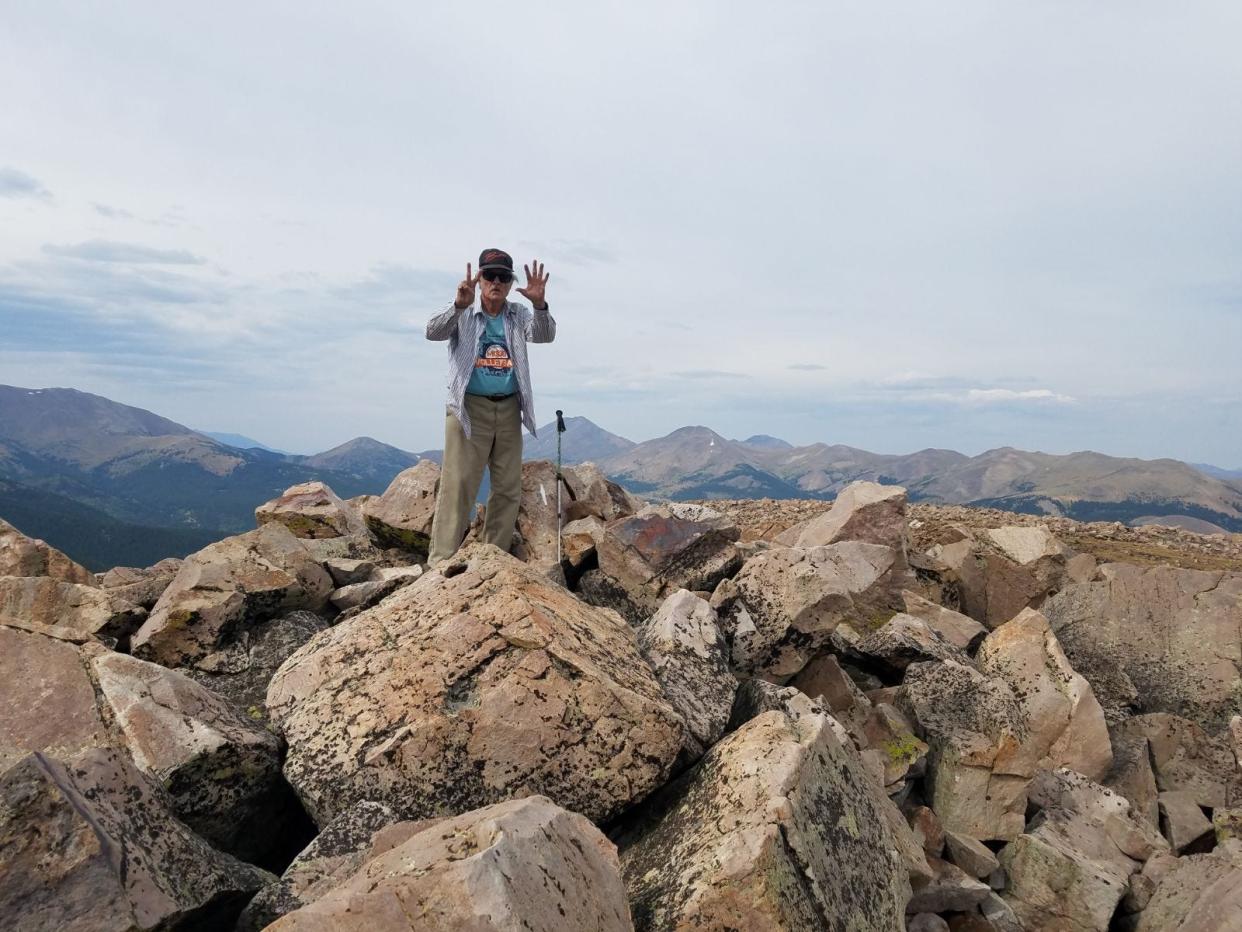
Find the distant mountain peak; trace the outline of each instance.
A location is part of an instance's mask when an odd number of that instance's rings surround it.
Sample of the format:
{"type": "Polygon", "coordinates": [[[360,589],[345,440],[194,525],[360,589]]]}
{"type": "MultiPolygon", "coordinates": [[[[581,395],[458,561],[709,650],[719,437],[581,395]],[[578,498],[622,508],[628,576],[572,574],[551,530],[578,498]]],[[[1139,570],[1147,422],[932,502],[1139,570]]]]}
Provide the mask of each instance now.
{"type": "Polygon", "coordinates": [[[747,445],[764,449],[793,449],[793,444],[780,438],[764,434],[756,434],[741,442],[747,445]]]}

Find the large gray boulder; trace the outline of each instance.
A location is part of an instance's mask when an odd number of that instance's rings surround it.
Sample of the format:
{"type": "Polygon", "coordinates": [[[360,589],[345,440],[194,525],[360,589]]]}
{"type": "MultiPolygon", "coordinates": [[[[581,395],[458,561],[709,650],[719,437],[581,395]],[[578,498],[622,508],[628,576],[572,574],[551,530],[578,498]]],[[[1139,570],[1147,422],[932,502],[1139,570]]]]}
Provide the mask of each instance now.
{"type": "Polygon", "coordinates": [[[1041,809],[1041,817],[1003,849],[999,857],[1008,878],[1003,897],[1026,927],[1106,932],[1132,877],[1149,857],[1169,850],[1163,839],[1143,820],[1132,816],[1128,801],[1077,773],[1065,769],[1042,772],[1031,788],[1031,798],[1041,809]]]}
{"type": "Polygon", "coordinates": [[[942,567],[941,573],[955,591],[961,610],[991,629],[1013,618],[1026,607],[1039,608],[1047,598],[1061,589],[1066,583],[1068,552],[1045,527],[1004,527],[983,531],[978,538],[968,533],[958,540],[933,546],[928,554],[942,567]]]}
{"type": "Polygon", "coordinates": [[[319,480],[293,485],[277,497],[259,506],[254,512],[258,527],[271,523],[282,523],[296,538],[314,540],[366,536],[366,528],[360,511],[337,496],[329,486],[319,480]]]}
{"type": "Polygon", "coordinates": [[[1164,567],[1144,567],[1114,563],[1099,567],[1099,581],[1069,585],[1047,602],[1043,609],[1072,665],[1090,681],[1112,724],[1135,712],[1170,712],[1192,720],[1213,732],[1225,727],[1231,716],[1242,713],[1242,646],[1237,635],[1242,623],[1242,575],[1164,567]]]}
{"type": "Polygon", "coordinates": [[[0,518],[0,576],[36,577],[43,576],[65,582],[91,586],[97,584],[93,573],[44,541],[28,537],[6,521],[0,518]]]}
{"type": "Polygon", "coordinates": [[[188,666],[209,671],[237,665],[244,650],[244,631],[250,625],[296,609],[323,610],[333,586],[331,577],[304,544],[280,523],[267,524],[257,530],[221,540],[188,557],[172,583],[164,593],[131,643],[133,655],[171,667],[188,666]]]}
{"type": "Polygon", "coordinates": [[[599,570],[618,590],[617,606],[632,623],[637,624],[654,612],[665,596],[679,588],[695,591],[711,591],[724,578],[735,572],[743,560],[735,545],[741,533],[735,525],[715,518],[701,520],[679,517],[675,505],[648,506],[639,513],[607,523],[597,547],[599,570]]]}
{"type": "MultiPolygon", "coordinates": [[[[549,569],[556,563],[558,523],[556,466],[547,460],[524,462],[522,469],[522,492],[516,528],[521,542],[514,552],[522,560],[549,569]]],[[[594,518],[605,523],[631,516],[639,510],[641,504],[620,486],[607,478],[598,467],[591,463],[562,467],[564,483],[561,487],[561,520],[563,524],[594,518]]]]}
{"type": "Polygon", "coordinates": [[[1107,774],[1113,763],[1110,739],[1103,711],[1086,679],[1072,669],[1044,615],[1029,607],[989,634],[979,647],[976,659],[982,673],[1004,680],[1021,700],[1029,732],[1025,742],[1039,757],[1032,765],[1038,769],[1070,768],[1098,781],[1107,774]]]}
{"type": "Polygon", "coordinates": [[[387,804],[407,819],[452,814],[511,798],[542,793],[596,821],[612,817],[665,781],[682,744],[683,724],[640,654],[633,631],[617,614],[588,606],[532,568],[489,545],[468,546],[379,605],[317,635],[285,663],[270,684],[266,707],[290,744],[284,772],[317,823],[324,824],[343,808],[366,798],[387,804]]]}
{"type": "Polygon", "coordinates": [[[856,481],[848,485],[840,492],[827,512],[792,526],[775,537],[778,543],[802,549],[850,540],[879,544],[895,549],[904,557],[908,548],[909,532],[906,514],[907,491],[900,486],[884,485],[868,481],[856,481]]]}
{"type": "Polygon", "coordinates": [[[364,801],[347,808],[331,820],[286,868],[279,880],[264,887],[247,905],[239,919],[235,932],[259,932],[282,916],[312,902],[330,891],[373,857],[403,841],[424,823],[403,823],[396,833],[382,833],[383,829],[398,822],[398,816],[391,808],[380,803],[364,801]]]}
{"type": "Polygon", "coordinates": [[[140,770],[159,781],[176,816],[218,847],[248,859],[263,859],[274,840],[270,829],[277,828],[290,801],[280,775],[280,746],[276,737],[239,714],[225,700],[180,673],[109,650],[90,640],[74,643],[56,632],[28,631],[0,626],[0,706],[6,710],[0,721],[0,769],[33,752],[66,757],[97,747],[121,747],[140,770]]]}
{"type": "Polygon", "coordinates": [[[695,768],[664,789],[620,838],[621,862],[638,930],[685,928],[704,930],[749,929],[817,930],[826,929],[901,929],[910,891],[906,865],[898,854],[883,808],[889,803],[870,780],[856,752],[837,738],[830,716],[810,708],[797,717],[779,709],[760,714],[715,745],[695,768]]]}
{"type": "Polygon", "coordinates": [[[228,929],[253,892],[276,878],[266,872],[215,850],[172,815],[166,796],[155,780],[137,769],[121,749],[96,747],[66,759],[33,752],[0,774],[0,912],[6,929],[16,932],[86,932],[142,930],[228,929]]]}
{"type": "Polygon", "coordinates": [[[1242,840],[1229,840],[1212,852],[1176,859],[1163,874],[1147,905],[1138,915],[1135,932],[1236,932],[1242,912],[1242,840]]]}
{"type": "Polygon", "coordinates": [[[806,549],[782,548],[759,552],[749,559],[735,577],[723,581],[716,589],[710,601],[720,614],[722,626],[731,641],[733,665],[748,674],[783,680],[795,674],[827,647],[837,626],[846,621],[863,632],[873,630],[889,620],[901,604],[901,592],[907,571],[899,553],[888,546],[853,541],[806,549]]]}
{"type": "Polygon", "coordinates": [[[167,558],[147,568],[115,567],[98,576],[98,584],[113,596],[133,603],[149,611],[175,577],[183,562],[180,558],[167,558]]]}
{"type": "Polygon", "coordinates": [[[124,646],[144,622],[148,613],[139,606],[95,585],[70,582],[47,576],[0,576],[0,623],[22,623],[45,627],[66,627],[108,642],[124,646]]]}
{"type": "Polygon", "coordinates": [[[1024,829],[1028,785],[1035,772],[1036,759],[1024,744],[1030,733],[1021,703],[1007,684],[965,665],[950,661],[941,663],[918,663],[910,665],[897,697],[897,705],[914,723],[918,734],[929,746],[925,793],[930,804],[945,828],[980,840],[1009,840],[1024,829]]]}
{"type": "Polygon", "coordinates": [[[424,459],[399,473],[381,496],[369,496],[362,500],[361,508],[364,520],[373,537],[382,547],[399,549],[425,557],[428,550],[441,469],[433,460],[424,459]]]}
{"type": "Polygon", "coordinates": [[[728,665],[727,648],[717,626],[715,612],[706,601],[683,589],[668,596],[654,615],[637,629],[639,648],[655,674],[668,700],[685,721],[682,761],[688,763],[698,759],[723,733],[729,721],[738,683],[728,665]]]}
{"type": "Polygon", "coordinates": [[[497,930],[627,932],[633,929],[614,845],[586,818],[558,807],[544,796],[502,802],[426,825],[386,851],[370,859],[329,892],[271,924],[269,932],[372,932],[389,929],[497,930]]]}

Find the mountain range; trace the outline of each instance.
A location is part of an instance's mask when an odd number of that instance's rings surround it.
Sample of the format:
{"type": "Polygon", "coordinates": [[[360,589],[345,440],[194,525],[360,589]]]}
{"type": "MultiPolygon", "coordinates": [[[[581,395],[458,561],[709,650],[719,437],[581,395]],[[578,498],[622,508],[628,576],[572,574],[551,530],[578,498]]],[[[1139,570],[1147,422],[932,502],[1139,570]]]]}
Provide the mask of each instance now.
{"type": "MultiPolygon", "coordinates": [[[[424,458],[440,461],[440,450],[412,453],[364,436],[312,456],[279,453],[239,434],[217,434],[247,446],[235,446],[145,410],[68,388],[29,389],[0,385],[0,515],[27,533],[45,539],[88,566],[147,565],[165,556],[188,553],[215,539],[252,528],[254,508],[297,483],[320,478],[343,497],[381,492],[396,474],[424,458]]],[[[799,447],[766,434],[732,441],[703,426],[685,427],[641,444],[609,432],[584,417],[569,417],[559,438],[563,463],[593,462],[635,493],[671,499],[750,498],[829,498],[858,478],[907,487],[913,500],[992,506],[1021,512],[1139,523],[1180,520],[1202,528],[1242,531],[1242,480],[1177,461],[1124,459],[1091,452],[1056,455],[1001,448],[972,457],[950,450],[930,449],[904,455],[882,455],[842,445],[814,444],[799,447]]],[[[548,422],[526,444],[525,459],[557,459],[556,422],[548,422]]]]}

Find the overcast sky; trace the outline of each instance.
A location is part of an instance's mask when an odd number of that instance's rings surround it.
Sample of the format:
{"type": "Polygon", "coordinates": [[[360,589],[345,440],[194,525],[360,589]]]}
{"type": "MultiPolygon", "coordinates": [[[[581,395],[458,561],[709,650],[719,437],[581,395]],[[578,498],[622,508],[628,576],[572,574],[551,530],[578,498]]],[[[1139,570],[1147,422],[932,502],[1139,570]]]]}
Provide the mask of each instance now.
{"type": "Polygon", "coordinates": [[[1139,2],[756,3],[702,2],[366,3],[0,3],[0,384],[73,387],[146,408],[199,429],[238,432],[280,448],[309,453],[365,434],[413,451],[442,445],[445,347],[423,339],[426,318],[448,304],[466,265],[487,245],[546,262],[558,341],[530,351],[540,424],[559,407],[638,441],[697,423],[738,439],[757,433],[899,453],[936,445],[974,454],[995,446],[1186,459],[1242,467],[1242,4],[1139,2]]]}

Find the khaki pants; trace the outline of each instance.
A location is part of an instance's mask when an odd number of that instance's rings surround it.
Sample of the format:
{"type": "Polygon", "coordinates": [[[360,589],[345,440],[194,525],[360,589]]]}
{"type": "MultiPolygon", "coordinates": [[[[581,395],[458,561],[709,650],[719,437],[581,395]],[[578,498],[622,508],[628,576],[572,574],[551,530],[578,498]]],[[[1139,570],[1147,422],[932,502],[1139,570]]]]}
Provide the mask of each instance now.
{"type": "Polygon", "coordinates": [[[500,402],[469,394],[464,395],[464,404],[471,423],[471,436],[467,438],[457,418],[450,413],[446,414],[444,455],[428,560],[431,565],[452,555],[459,547],[467,531],[485,466],[490,469],[490,492],[487,503],[483,540],[507,552],[511,545],[521,497],[522,440],[520,399],[516,393],[500,402]]]}

